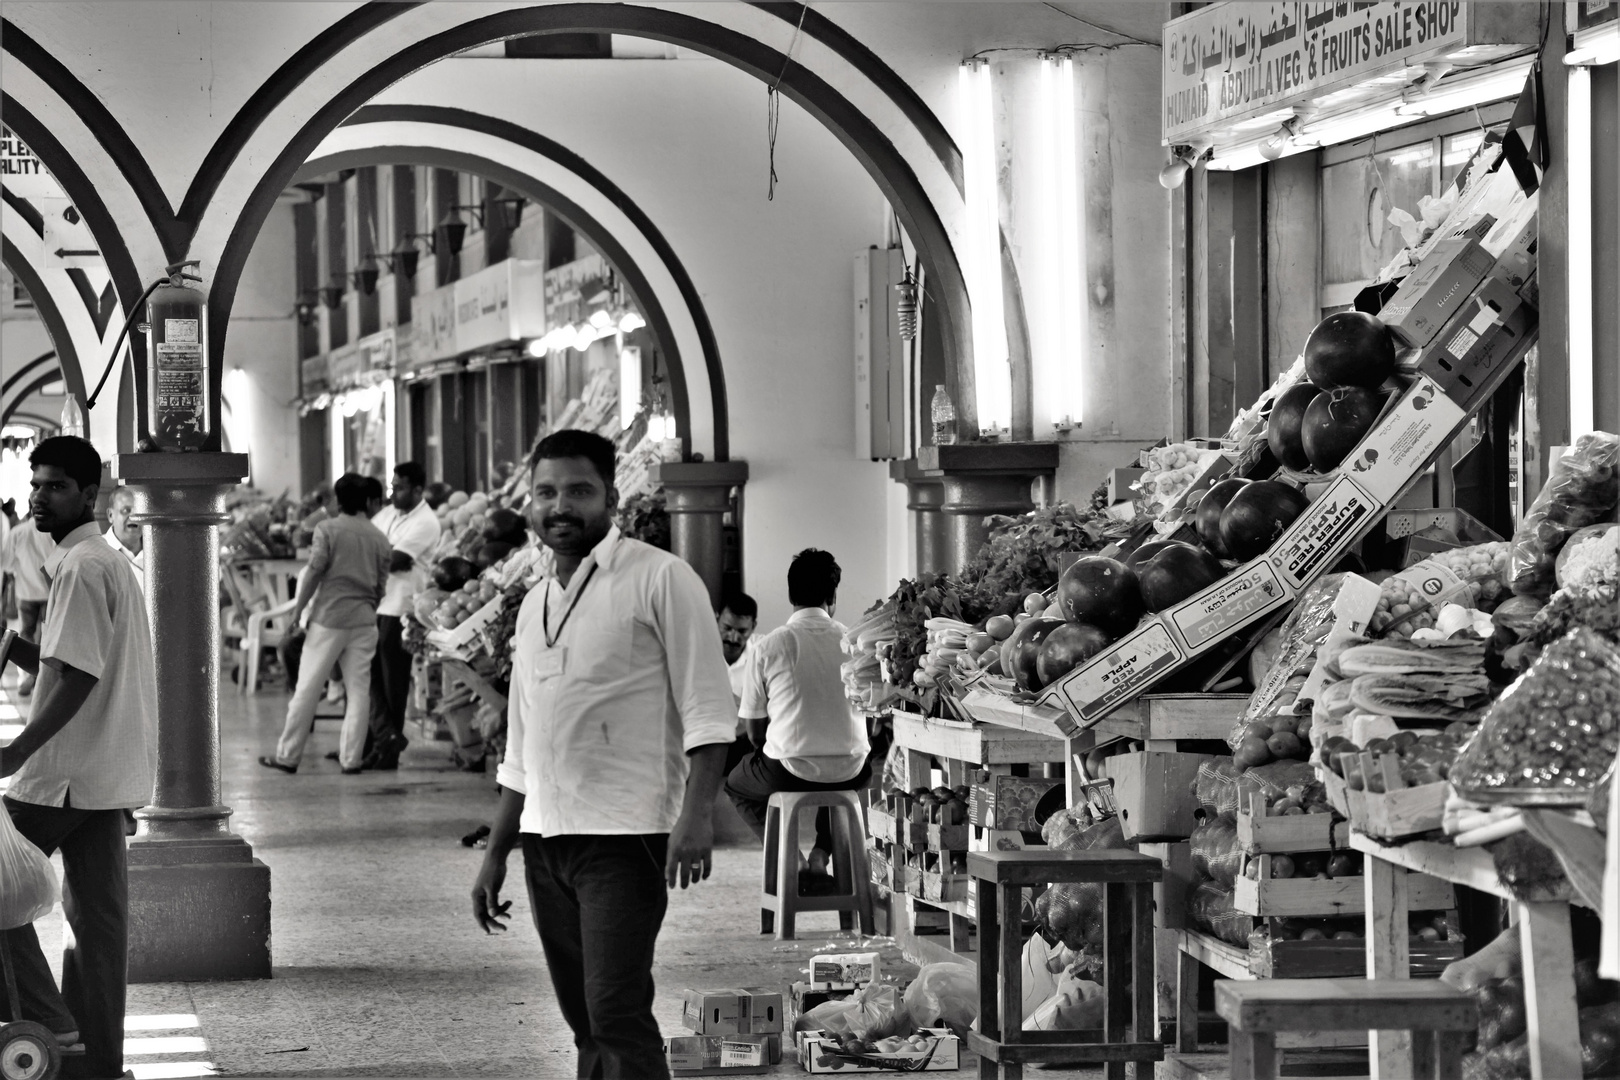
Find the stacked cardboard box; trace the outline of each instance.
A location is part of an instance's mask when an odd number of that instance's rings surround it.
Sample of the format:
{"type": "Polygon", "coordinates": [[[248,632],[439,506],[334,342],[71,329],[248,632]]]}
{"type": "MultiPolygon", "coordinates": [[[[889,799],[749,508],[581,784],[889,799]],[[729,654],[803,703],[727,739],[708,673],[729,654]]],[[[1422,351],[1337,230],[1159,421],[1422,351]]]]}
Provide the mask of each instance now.
{"type": "Polygon", "coordinates": [[[668,1038],[665,1043],[666,1056],[672,1076],[738,1075],[763,1073],[781,1060],[781,1043],[784,1022],[782,993],[756,988],[739,989],[687,990],[684,995],[683,1023],[693,1034],[668,1038]]]}

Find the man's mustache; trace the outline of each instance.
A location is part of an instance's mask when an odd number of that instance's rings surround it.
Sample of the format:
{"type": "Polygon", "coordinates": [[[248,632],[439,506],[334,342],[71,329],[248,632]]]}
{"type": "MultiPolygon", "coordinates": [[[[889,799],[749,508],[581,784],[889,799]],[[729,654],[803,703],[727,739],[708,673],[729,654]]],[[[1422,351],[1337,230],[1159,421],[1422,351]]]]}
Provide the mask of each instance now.
{"type": "Polygon", "coordinates": [[[585,526],[582,519],[573,515],[565,514],[554,514],[543,518],[542,523],[543,528],[550,529],[566,525],[581,529],[585,526]]]}

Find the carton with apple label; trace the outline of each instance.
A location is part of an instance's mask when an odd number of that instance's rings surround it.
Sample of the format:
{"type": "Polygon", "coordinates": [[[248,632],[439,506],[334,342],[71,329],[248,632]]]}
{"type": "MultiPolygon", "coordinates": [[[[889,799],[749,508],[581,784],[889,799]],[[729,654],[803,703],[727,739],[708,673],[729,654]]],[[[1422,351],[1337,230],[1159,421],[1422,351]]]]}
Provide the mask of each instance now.
{"type": "Polygon", "coordinates": [[[1186,655],[1160,619],[1154,617],[1091,660],[1082,665],[1054,685],[1053,690],[1083,725],[1089,726],[1125,701],[1139,694],[1185,659],[1186,655]]]}
{"type": "Polygon", "coordinates": [[[1282,581],[1276,571],[1265,558],[1261,556],[1191,598],[1165,612],[1165,619],[1187,651],[1195,653],[1266,614],[1281,608],[1292,599],[1293,593],[1282,581]]]}

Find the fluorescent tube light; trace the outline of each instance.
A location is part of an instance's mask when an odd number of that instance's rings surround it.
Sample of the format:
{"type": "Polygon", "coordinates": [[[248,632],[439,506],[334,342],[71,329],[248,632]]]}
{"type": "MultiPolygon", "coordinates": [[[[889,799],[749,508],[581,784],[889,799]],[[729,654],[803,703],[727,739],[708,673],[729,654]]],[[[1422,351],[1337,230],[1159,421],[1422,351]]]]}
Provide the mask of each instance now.
{"type": "Polygon", "coordinates": [[[1568,185],[1567,236],[1568,279],[1570,283],[1568,304],[1569,420],[1571,442],[1595,428],[1593,256],[1591,77],[1589,66],[1575,66],[1568,70],[1565,143],[1568,185]]]}
{"type": "Polygon", "coordinates": [[[1054,430],[1067,431],[1083,423],[1087,290],[1085,271],[1085,239],[1081,226],[1082,187],[1079,175],[1076,130],[1080,117],[1076,107],[1073,57],[1049,54],[1041,59],[1040,133],[1044,234],[1042,243],[1046,333],[1034,358],[1041,377],[1039,399],[1048,403],[1048,419],[1054,430]]]}
{"type": "Polygon", "coordinates": [[[988,61],[970,58],[959,69],[959,99],[962,121],[966,222],[963,270],[971,301],[977,414],[981,432],[1005,433],[1011,425],[1011,384],[1003,303],[999,213],[991,79],[988,61]]]}

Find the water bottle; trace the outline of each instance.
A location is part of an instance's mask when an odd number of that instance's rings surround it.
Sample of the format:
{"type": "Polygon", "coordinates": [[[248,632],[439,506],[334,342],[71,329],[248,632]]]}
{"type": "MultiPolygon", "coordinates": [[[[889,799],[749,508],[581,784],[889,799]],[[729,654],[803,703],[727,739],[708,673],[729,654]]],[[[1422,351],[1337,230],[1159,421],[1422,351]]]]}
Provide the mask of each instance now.
{"type": "Polygon", "coordinates": [[[935,445],[951,445],[957,441],[955,427],[956,411],[944,384],[938,384],[931,405],[931,414],[933,430],[933,440],[935,445]]]}

